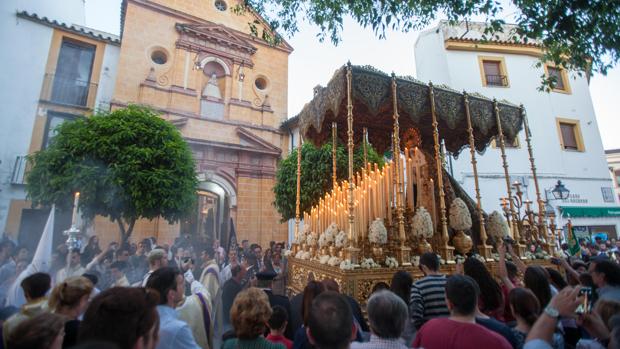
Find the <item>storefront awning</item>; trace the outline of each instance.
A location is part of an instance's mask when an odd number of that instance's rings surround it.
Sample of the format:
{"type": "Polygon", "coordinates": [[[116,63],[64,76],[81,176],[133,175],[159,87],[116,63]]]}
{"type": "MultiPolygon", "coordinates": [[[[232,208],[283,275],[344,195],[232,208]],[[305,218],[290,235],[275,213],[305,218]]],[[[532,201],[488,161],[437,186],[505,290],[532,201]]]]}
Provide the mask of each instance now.
{"type": "Polygon", "coordinates": [[[563,217],[620,217],[620,207],[616,206],[604,207],[575,206],[560,206],[559,208],[563,217]]]}

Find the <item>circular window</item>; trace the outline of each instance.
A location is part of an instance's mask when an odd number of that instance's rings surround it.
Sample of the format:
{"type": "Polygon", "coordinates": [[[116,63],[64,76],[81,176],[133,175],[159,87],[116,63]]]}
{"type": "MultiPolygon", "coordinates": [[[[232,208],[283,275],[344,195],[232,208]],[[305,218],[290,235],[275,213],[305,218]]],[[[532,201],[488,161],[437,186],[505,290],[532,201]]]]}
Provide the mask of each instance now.
{"type": "Polygon", "coordinates": [[[257,89],[263,91],[267,89],[268,85],[268,84],[267,80],[263,77],[257,77],[255,81],[255,85],[257,89]]]}
{"type": "Polygon", "coordinates": [[[161,65],[165,64],[166,63],[168,58],[166,53],[162,50],[161,50],[157,49],[159,50],[154,50],[151,54],[151,60],[155,63],[161,65]]]}
{"type": "Polygon", "coordinates": [[[226,11],[227,9],[227,5],[225,1],[221,0],[216,0],[214,4],[216,8],[220,11],[226,11]]]}

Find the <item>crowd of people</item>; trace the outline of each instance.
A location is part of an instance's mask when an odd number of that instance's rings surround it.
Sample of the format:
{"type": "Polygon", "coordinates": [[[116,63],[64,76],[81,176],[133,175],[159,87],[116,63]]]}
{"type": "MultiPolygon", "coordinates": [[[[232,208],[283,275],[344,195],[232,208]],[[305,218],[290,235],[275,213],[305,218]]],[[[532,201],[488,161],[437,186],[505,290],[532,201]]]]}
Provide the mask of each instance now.
{"type": "Polygon", "coordinates": [[[208,244],[184,234],[171,246],[157,244],[156,239],[146,239],[137,244],[110,244],[102,250],[96,237],[91,237],[82,249],[69,250],[60,245],[48,273],[34,272],[19,279],[29,262],[30,252],[7,241],[0,243],[0,294],[1,348],[101,348],[316,349],[497,348],[620,348],[620,266],[614,257],[619,244],[609,246],[604,253],[593,253],[587,243],[578,257],[553,258],[553,268],[524,263],[514,252],[510,244],[500,243],[497,247],[499,259],[495,276],[476,255],[458,260],[453,275],[442,274],[439,256],[433,253],[422,254],[419,260],[420,278],[402,270],[396,271],[390,283],[377,282],[365,304],[341,292],[337,280],[315,278],[311,272],[303,292],[287,295],[287,262],[284,242],[271,242],[267,248],[246,241],[225,251],[218,241],[208,244]],[[8,291],[18,280],[23,299],[11,297],[8,291]]]}

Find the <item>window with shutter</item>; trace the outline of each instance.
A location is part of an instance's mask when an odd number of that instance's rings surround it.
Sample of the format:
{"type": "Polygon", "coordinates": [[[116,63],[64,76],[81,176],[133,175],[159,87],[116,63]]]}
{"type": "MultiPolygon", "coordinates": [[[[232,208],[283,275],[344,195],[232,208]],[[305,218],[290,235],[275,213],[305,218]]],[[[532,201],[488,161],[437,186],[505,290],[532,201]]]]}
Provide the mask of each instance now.
{"type": "Polygon", "coordinates": [[[552,67],[548,66],[547,69],[548,76],[549,78],[553,78],[555,86],[554,89],[559,90],[565,91],[566,89],[566,85],[564,80],[564,76],[560,68],[552,67]]]}
{"type": "Polygon", "coordinates": [[[562,136],[562,143],[564,149],[573,150],[578,150],[578,145],[575,132],[575,126],[572,124],[560,123],[560,128],[562,136]]]}
{"type": "Polygon", "coordinates": [[[506,74],[506,70],[503,58],[502,57],[478,56],[482,78],[483,86],[508,86],[508,82],[506,74]]]}

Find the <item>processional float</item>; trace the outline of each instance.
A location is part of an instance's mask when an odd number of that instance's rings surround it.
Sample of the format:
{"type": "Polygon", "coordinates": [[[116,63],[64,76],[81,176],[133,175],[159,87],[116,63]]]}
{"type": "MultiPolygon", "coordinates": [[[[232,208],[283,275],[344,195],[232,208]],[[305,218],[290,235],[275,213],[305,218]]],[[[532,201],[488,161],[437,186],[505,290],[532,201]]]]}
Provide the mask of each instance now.
{"type": "Polygon", "coordinates": [[[301,149],[301,137],[319,146],[330,141],[334,145],[339,141],[346,144],[348,152],[348,179],[339,183],[336,177],[336,150],[333,146],[332,188],[307,212],[300,212],[301,151],[297,152],[297,189],[295,235],[289,266],[290,287],[295,291],[302,290],[310,271],[316,279],[333,278],[343,291],[361,300],[366,299],[375,281],[389,281],[396,267],[417,273],[415,256],[427,251],[434,251],[440,255],[447,272],[454,266],[455,254],[475,254],[492,265],[495,257],[491,246],[505,235],[514,238],[517,254],[524,259],[526,243],[537,243],[549,256],[555,248],[554,223],[550,234],[544,209],[546,203],[541,198],[531,142],[531,135],[524,108],[505,101],[491,100],[479,94],[460,93],[447,87],[423,83],[413,78],[389,75],[368,66],[362,67],[348,64],[336,71],[326,87],[316,88],[314,97],[297,116],[300,133],[298,149],[301,149]],[[503,213],[486,214],[483,210],[477,170],[476,152],[483,152],[493,140],[499,148],[506,185],[507,198],[502,198],[503,213]],[[519,183],[511,183],[505,147],[506,142],[512,142],[524,128],[532,175],[535,186],[538,212],[534,212],[532,202],[522,200],[519,183]],[[475,188],[475,202],[444,169],[444,149],[457,156],[465,147],[469,147],[475,188]],[[367,162],[367,144],[372,145],[380,155],[390,150],[392,156],[382,167],[367,162]],[[364,148],[364,167],[354,174],[353,151],[357,145],[364,148]],[[524,202],[525,212],[522,218],[520,208],[524,202]]]}

